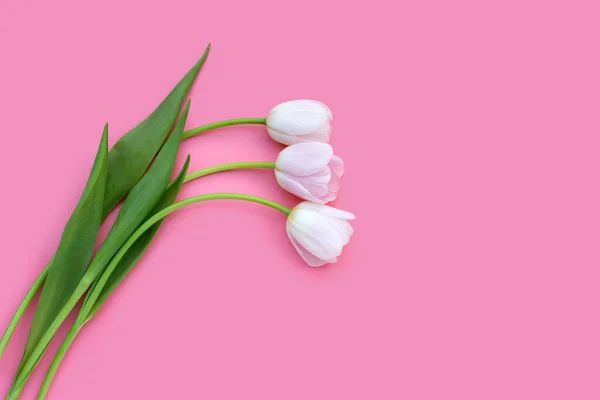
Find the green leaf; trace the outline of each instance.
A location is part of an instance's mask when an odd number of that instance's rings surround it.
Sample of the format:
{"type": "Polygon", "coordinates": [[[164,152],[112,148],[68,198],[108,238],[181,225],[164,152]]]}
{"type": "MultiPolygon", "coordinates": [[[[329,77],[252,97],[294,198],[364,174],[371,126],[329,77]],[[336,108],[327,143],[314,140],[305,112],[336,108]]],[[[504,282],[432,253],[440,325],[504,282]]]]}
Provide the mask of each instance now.
{"type": "MultiPolygon", "coordinates": [[[[81,312],[87,312],[87,315],[83,316],[84,323],[93,318],[111,294],[125,278],[145,253],[156,234],[164,221],[164,218],[143,234],[127,252],[110,275],[108,279],[102,288],[97,288],[95,284],[89,293],[100,292],[91,297],[96,297],[92,304],[88,304],[89,295],[85,302],[81,312]]],[[[190,161],[190,157],[188,156],[184,165],[177,177],[168,187],[157,204],[149,215],[153,215],[159,211],[173,204],[177,197],[184,182],[190,161]]],[[[97,284],[98,278],[95,282],[97,284]]]]}
{"type": "MultiPolygon", "coordinates": [[[[107,268],[95,281],[87,296],[76,320],[57,353],[49,369],[38,395],[38,399],[45,399],[53,379],[64,357],[81,329],[99,310],[110,295],[125,278],[144,254],[162,224],[164,220],[160,220],[147,231],[137,239],[111,271],[107,268]]],[[[151,213],[152,216],[159,211],[173,204],[185,180],[190,160],[189,155],[184,165],[177,177],[167,188],[151,213]]]]}
{"type": "Polygon", "coordinates": [[[33,349],[29,351],[23,359],[22,363],[11,392],[13,397],[18,396],[28,378],[44,353],[53,337],[60,326],[85,292],[106,267],[111,259],[123,244],[142,222],[147,218],[158,202],[168,185],[182,138],[183,131],[191,103],[188,101],[186,107],[172,133],[163,146],[148,170],[133,188],[127,197],[112,228],[85,273],[71,292],[65,294],[68,296],[65,302],[61,302],[61,307],[57,315],[39,336],[39,340],[32,344],[33,349]]]}
{"type": "Polygon", "coordinates": [[[210,45],[208,45],[203,55],[151,115],[127,133],[114,145],[109,154],[107,184],[103,216],[106,217],[114,208],[129,192],[142,176],[160,148],[174,124],[191,87],[204,63],[210,49],[210,45]]]}
{"type": "MultiPolygon", "coordinates": [[[[176,120],[182,105],[210,50],[210,44],[200,59],[176,86],[151,115],[126,134],[116,143],[108,154],[108,162],[103,163],[106,177],[103,181],[101,203],[101,221],[106,217],[140,179],[157,153],[176,120]]],[[[42,334],[64,304],[54,299],[70,295],[82,276],[87,265],[76,268],[70,265],[80,262],[83,258],[74,258],[71,264],[59,265],[55,257],[48,274],[30,333],[30,337],[24,355],[24,359],[28,357],[33,347],[42,334]],[[63,281],[64,275],[69,275],[69,278],[63,281]]],[[[86,224],[86,218],[79,217],[81,226],[86,224]]],[[[112,239],[118,242],[126,239],[128,235],[123,238],[112,239]]],[[[119,217],[126,214],[131,218],[131,213],[120,213],[119,217]]],[[[94,226],[90,222],[89,229],[93,231],[94,226]]],[[[91,257],[91,251],[87,260],[88,264],[91,257]]],[[[121,223],[118,218],[114,225],[121,223]]],[[[95,244],[97,228],[92,249],[95,244]]],[[[181,139],[178,139],[177,148],[181,139]]],[[[84,212],[79,213],[85,217],[84,212]]],[[[86,254],[82,249],[82,255],[86,254]]],[[[117,236],[113,235],[111,239],[117,236]]]]}
{"type": "Polygon", "coordinates": [[[91,260],[102,218],[103,202],[105,191],[107,168],[108,140],[108,124],[104,129],[100,146],[89,178],[83,193],[73,213],[65,227],[55,256],[47,277],[33,321],[23,359],[27,359],[30,355],[43,334],[59,312],[83,276],[91,260]]]}
{"type": "MultiPolygon", "coordinates": [[[[203,55],[150,116],[122,137],[113,147],[108,154],[107,178],[102,215],[103,220],[129,192],[146,170],[160,148],[173,125],[184,101],[207,56],[210,49],[210,44],[203,55]]],[[[52,259],[42,272],[16,311],[0,341],[0,355],[1,357],[19,322],[39,288],[44,282],[47,274],[52,267],[52,259]]]]}
{"type": "Polygon", "coordinates": [[[172,174],[176,158],[182,138],[182,134],[189,110],[190,104],[189,101],[173,132],[159,152],[149,169],[131,191],[127,197],[112,228],[89,269],[98,268],[97,258],[106,259],[106,264],[130,235],[146,218],[158,202],[169,182],[172,174]]]}

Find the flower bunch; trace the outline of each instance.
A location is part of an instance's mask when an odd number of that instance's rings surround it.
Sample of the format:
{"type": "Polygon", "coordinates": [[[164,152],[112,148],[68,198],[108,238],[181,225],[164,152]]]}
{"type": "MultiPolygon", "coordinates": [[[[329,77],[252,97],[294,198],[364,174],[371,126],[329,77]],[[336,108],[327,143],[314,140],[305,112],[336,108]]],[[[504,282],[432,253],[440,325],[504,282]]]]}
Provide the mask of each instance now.
{"type": "Polygon", "coordinates": [[[242,200],[266,205],[287,215],[286,230],[293,247],[308,265],[317,267],[336,262],[353,233],[350,222],[355,215],[326,205],[337,198],[344,172],[344,163],[329,144],[332,113],[323,103],[307,100],[290,101],[276,106],[266,118],[246,118],[216,122],[186,131],[184,127],[190,108],[190,100],[183,108],[185,100],[209,52],[210,45],[202,57],[175,87],[155,111],[108,150],[108,124],[104,129],[99,148],[87,183],[80,200],[66,226],[55,254],[22,301],[0,342],[0,357],[4,351],[15,329],[34,296],[41,291],[25,350],[7,399],[18,399],[30,375],[39,362],[57,331],[79,301],[84,300],[74,323],[54,359],[38,395],[38,399],[46,398],[52,381],[64,356],[82,328],[98,311],[143,255],[168,215],[187,205],[204,201],[225,199],[242,200]],[[220,165],[188,173],[189,157],[175,179],[171,178],[181,141],[215,128],[239,124],[264,124],[271,138],[285,146],[274,162],[242,162],[220,165]],[[273,168],[277,183],[285,190],[304,200],[291,209],[267,199],[240,193],[213,193],[175,201],[183,184],[210,174],[244,168],[273,168]],[[93,254],[99,229],[105,218],[121,201],[123,204],[109,233],[97,252],[93,254]]]}

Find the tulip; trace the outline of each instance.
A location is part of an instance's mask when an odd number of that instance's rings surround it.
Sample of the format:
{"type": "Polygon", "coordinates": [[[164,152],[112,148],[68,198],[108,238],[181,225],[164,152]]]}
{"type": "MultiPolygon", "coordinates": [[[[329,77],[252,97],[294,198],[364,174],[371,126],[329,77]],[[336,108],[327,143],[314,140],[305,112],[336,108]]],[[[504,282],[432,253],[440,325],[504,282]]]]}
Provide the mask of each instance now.
{"type": "Polygon", "coordinates": [[[297,251],[307,264],[313,267],[319,267],[329,263],[335,263],[343,248],[348,242],[354,231],[348,221],[356,218],[353,214],[329,206],[316,204],[309,202],[302,202],[292,210],[287,219],[286,228],[289,238],[297,251]]]}
{"type": "Polygon", "coordinates": [[[275,163],[275,176],[280,186],[289,192],[303,199],[317,203],[324,204],[335,199],[340,189],[340,179],[344,172],[344,165],[342,159],[334,155],[332,147],[328,143],[310,142],[293,144],[281,151],[275,163]]]}
{"type": "Polygon", "coordinates": [[[271,110],[266,120],[266,124],[268,132],[272,139],[285,145],[291,145],[296,143],[314,141],[319,142],[328,143],[330,139],[332,114],[328,107],[319,102],[310,100],[295,100],[280,104],[271,110]]]}

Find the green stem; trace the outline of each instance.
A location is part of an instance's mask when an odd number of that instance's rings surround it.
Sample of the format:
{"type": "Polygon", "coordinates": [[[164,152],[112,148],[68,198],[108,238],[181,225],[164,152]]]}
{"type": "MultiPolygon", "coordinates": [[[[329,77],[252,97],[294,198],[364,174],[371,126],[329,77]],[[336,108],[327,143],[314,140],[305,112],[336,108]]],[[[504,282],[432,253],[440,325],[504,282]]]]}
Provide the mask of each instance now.
{"type": "MultiPolygon", "coordinates": [[[[17,326],[26,310],[44,282],[48,272],[50,265],[52,261],[50,261],[31,287],[17,309],[0,341],[0,358],[1,358],[17,326]]],[[[234,119],[221,121],[201,126],[183,133],[183,139],[185,139],[210,130],[228,126],[248,124],[266,124],[266,118],[242,118],[238,119],[234,119]]],[[[204,172],[204,174],[186,178],[187,181],[206,175],[213,172],[204,172]]],[[[238,167],[241,168],[273,168],[270,166],[238,167]]],[[[237,167],[231,167],[226,169],[216,170],[214,172],[224,171],[239,168],[237,167]]],[[[269,164],[267,163],[255,163],[258,164],[269,164]]],[[[196,174],[200,173],[202,171],[197,171],[196,174]]],[[[238,163],[242,165],[247,163],[238,163]]]]}
{"type": "Polygon", "coordinates": [[[76,322],[72,327],[63,342],[50,366],[45,379],[40,389],[40,391],[37,397],[38,400],[42,400],[46,398],[54,377],[57,371],[59,366],[73,342],[80,330],[83,325],[76,322]]]}
{"type": "Polygon", "coordinates": [[[43,270],[29,290],[13,316],[0,342],[0,357],[2,356],[17,326],[37,292],[44,282],[48,273],[51,264],[53,260],[51,260],[43,270]]]}
{"type": "Polygon", "coordinates": [[[207,168],[200,170],[187,174],[184,180],[184,183],[198,178],[204,176],[215,173],[220,172],[238,169],[269,168],[275,168],[275,162],[237,162],[233,163],[219,165],[207,168]]]}
{"type": "MultiPolygon", "coordinates": [[[[215,193],[202,195],[186,199],[165,208],[152,216],[145,222],[132,234],[115,255],[107,267],[98,279],[88,295],[83,305],[75,322],[52,363],[43,383],[42,388],[38,396],[38,400],[43,400],[46,396],[61,362],[78,333],[86,322],[89,320],[88,316],[98,298],[101,294],[110,276],[123,257],[140,236],[158,222],[175,211],[188,205],[205,201],[213,200],[230,199],[248,201],[268,206],[289,215],[292,210],[280,204],[267,199],[251,195],[232,193],[215,193]]],[[[62,315],[67,316],[71,309],[62,309],[59,317],[62,315]]],[[[215,172],[228,169],[222,169],[216,170],[217,166],[211,169],[215,172]]],[[[199,173],[210,169],[196,171],[199,173]]],[[[15,389],[20,391],[20,387],[16,387],[15,389]]]]}
{"type": "MultiPolygon", "coordinates": [[[[183,207],[193,204],[205,201],[229,199],[246,201],[261,204],[277,210],[287,215],[291,213],[292,210],[276,202],[261,197],[244,194],[234,193],[213,193],[192,197],[173,204],[156,213],[144,222],[127,240],[119,250],[104,271],[88,296],[80,312],[85,315],[89,313],[95,302],[101,293],[110,276],[122,258],[130,248],[141,235],[155,224],[170,214],[183,207]]],[[[86,316],[81,319],[86,321],[86,316]]]]}
{"type": "MultiPolygon", "coordinates": [[[[198,196],[186,199],[163,209],[144,222],[127,240],[111,260],[94,288],[98,290],[94,296],[89,296],[87,303],[92,305],[100,294],[99,290],[103,288],[108,278],[125,254],[138,238],[153,225],[173,212],[188,205],[208,200],[231,199],[247,201],[265,205],[280,211],[288,216],[292,210],[280,204],[267,199],[251,195],[232,193],[216,193],[198,196]]],[[[18,397],[31,373],[46,349],[45,344],[50,342],[60,327],[77,303],[98,277],[98,271],[90,266],[61,310],[49,326],[28,358],[17,377],[8,397],[10,399],[18,397]]]]}
{"type": "Polygon", "coordinates": [[[230,126],[236,125],[259,124],[266,125],[266,118],[240,118],[238,119],[225,120],[205,125],[192,129],[188,131],[184,132],[182,138],[186,139],[204,132],[214,129],[230,126]]]}
{"type": "Polygon", "coordinates": [[[18,400],[20,396],[23,389],[22,388],[18,390],[12,390],[8,393],[6,399],[4,400],[18,400]]]}
{"type": "MultiPolygon", "coordinates": [[[[21,303],[10,322],[8,327],[0,342],[0,357],[5,350],[18,324],[29,305],[44,282],[51,264],[51,260],[36,280],[21,303]]],[[[187,175],[184,182],[188,182],[197,178],[211,174],[226,171],[238,169],[265,168],[274,168],[275,162],[239,162],[214,166],[193,172],[187,175]]],[[[44,398],[51,384],[53,378],[72,341],[85,322],[85,318],[78,328],[75,324],[73,328],[77,330],[69,341],[65,340],[63,344],[66,348],[60,350],[52,364],[51,369],[48,373],[44,382],[45,391],[41,398],[44,398]]],[[[268,200],[263,199],[267,205],[289,214],[290,210],[276,203],[271,203],[267,204],[268,200]]],[[[15,388],[11,395],[18,399],[21,389],[15,388]]]]}

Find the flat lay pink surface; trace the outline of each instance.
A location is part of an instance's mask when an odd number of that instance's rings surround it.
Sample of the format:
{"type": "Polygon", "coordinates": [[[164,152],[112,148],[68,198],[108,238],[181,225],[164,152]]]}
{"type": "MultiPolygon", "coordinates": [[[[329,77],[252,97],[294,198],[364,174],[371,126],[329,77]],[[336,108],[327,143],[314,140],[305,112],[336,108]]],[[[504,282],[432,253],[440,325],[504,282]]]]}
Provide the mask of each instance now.
{"type": "MultiPolygon", "coordinates": [[[[600,241],[600,69],[598,3],[593,1],[424,1],[420,2],[254,1],[18,1],[0,1],[0,170],[2,223],[0,227],[0,331],[4,329],[22,297],[56,249],[63,228],[85,184],[105,121],[109,123],[110,144],[145,117],[198,59],[209,41],[213,48],[191,94],[192,102],[187,128],[227,118],[265,117],[271,108],[286,100],[308,98],[324,102],[334,112],[332,146],[347,165],[339,198],[331,205],[355,213],[355,234],[337,263],[311,269],[297,256],[285,233],[285,215],[249,202],[218,201],[194,205],[170,215],[138,267],[78,337],[57,375],[48,398],[64,400],[127,399],[255,399],[267,400],[396,399],[600,399],[599,247],[600,241]]],[[[183,141],[176,170],[190,153],[192,170],[233,161],[273,161],[283,147],[269,139],[263,126],[229,127],[183,141]]],[[[299,201],[279,188],[271,170],[225,172],[186,184],[179,198],[227,190],[260,195],[293,207],[299,201]]],[[[0,397],[10,388],[33,314],[30,309],[0,363],[0,397]]],[[[23,392],[23,399],[34,399],[56,346],[57,340],[23,392]]]]}

